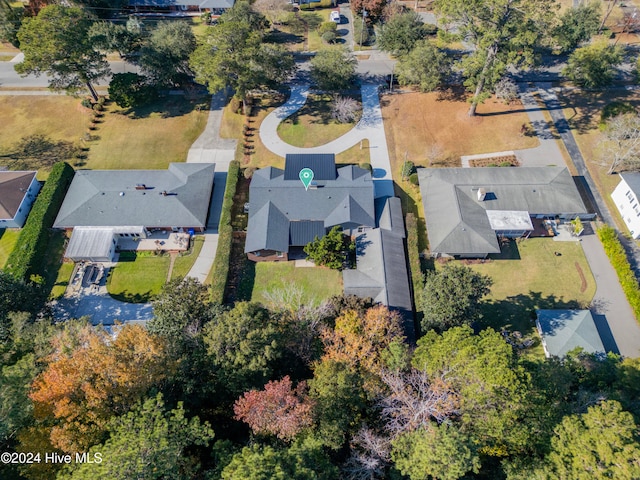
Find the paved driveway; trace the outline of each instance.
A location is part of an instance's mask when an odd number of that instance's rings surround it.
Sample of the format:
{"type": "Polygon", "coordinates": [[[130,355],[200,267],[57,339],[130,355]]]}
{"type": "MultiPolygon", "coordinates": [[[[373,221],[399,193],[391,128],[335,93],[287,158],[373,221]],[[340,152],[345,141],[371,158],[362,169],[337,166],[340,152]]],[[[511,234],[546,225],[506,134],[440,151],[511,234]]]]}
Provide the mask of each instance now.
{"type": "Polygon", "coordinates": [[[361,88],[363,109],[362,118],[354,128],[339,138],[321,146],[309,148],[294,147],[285,142],[278,136],[277,129],[279,124],[302,107],[306,101],[309,89],[309,85],[296,85],[291,87],[291,94],[287,102],[270,113],[263,121],[260,128],[260,138],[266,148],[278,155],[284,157],[289,153],[333,153],[337,154],[347,150],[365,139],[369,141],[370,160],[373,171],[375,197],[394,196],[391,168],[378,93],[378,85],[364,83],[361,88]]]}

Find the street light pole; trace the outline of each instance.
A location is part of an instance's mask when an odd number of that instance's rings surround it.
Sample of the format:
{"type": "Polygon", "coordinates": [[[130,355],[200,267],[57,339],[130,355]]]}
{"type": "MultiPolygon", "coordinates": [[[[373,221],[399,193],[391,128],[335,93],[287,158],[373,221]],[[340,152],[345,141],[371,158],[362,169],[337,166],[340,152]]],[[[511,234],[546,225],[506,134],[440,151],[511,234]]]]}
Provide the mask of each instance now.
{"type": "Polygon", "coordinates": [[[361,37],[359,45],[359,50],[363,49],[362,48],[363,39],[364,29],[364,22],[365,18],[367,15],[366,9],[363,7],[362,16],[361,33],[361,37]]]}

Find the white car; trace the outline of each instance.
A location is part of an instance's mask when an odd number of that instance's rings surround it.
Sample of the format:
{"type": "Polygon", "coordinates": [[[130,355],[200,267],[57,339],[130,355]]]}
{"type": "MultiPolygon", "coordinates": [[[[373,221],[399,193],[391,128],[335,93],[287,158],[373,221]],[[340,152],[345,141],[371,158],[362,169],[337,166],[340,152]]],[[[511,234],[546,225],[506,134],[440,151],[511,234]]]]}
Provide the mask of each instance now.
{"type": "Polygon", "coordinates": [[[332,21],[336,23],[336,24],[340,24],[341,22],[341,17],[339,11],[335,11],[335,10],[330,12],[330,21],[332,21]]]}

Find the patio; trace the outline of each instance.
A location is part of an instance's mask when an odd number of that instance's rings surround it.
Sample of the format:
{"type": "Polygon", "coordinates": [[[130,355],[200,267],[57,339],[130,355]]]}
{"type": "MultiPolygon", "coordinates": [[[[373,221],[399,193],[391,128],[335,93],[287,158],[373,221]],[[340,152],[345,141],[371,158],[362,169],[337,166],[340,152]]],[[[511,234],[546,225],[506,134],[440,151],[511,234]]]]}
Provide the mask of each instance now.
{"type": "Polygon", "coordinates": [[[119,251],[184,251],[188,249],[190,236],[188,233],[180,233],[164,231],[159,231],[150,233],[146,238],[136,237],[119,237],[117,247],[119,251]]]}

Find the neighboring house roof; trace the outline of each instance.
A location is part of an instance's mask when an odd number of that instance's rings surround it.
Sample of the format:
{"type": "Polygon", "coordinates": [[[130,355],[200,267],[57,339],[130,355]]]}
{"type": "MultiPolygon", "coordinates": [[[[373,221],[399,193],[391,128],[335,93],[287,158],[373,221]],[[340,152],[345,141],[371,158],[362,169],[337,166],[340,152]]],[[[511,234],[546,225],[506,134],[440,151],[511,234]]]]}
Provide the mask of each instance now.
{"type": "Polygon", "coordinates": [[[586,353],[605,353],[605,349],[591,313],[589,310],[536,310],[537,317],[536,324],[540,333],[547,357],[552,356],[563,357],[569,352],[577,347],[581,347],[586,353]]]}
{"type": "Polygon", "coordinates": [[[0,219],[7,220],[11,220],[15,217],[22,202],[29,189],[32,182],[35,177],[37,172],[33,171],[0,171],[0,219]]]}
{"type": "Polygon", "coordinates": [[[531,214],[586,214],[587,210],[568,170],[561,167],[532,167],[504,168],[475,168],[419,169],[418,173],[431,251],[435,253],[458,254],[476,254],[499,253],[499,245],[487,211],[496,210],[505,213],[527,212],[531,214]],[[478,193],[482,189],[486,195],[481,201],[478,193]]]}
{"type": "Polygon", "coordinates": [[[232,8],[236,0],[129,0],[129,6],[134,7],[161,7],[165,8],[170,7],[198,7],[202,9],[232,8]]]}
{"type": "Polygon", "coordinates": [[[373,183],[370,172],[353,166],[336,168],[333,155],[288,155],[284,170],[272,167],[267,167],[254,172],[250,186],[249,198],[250,206],[245,249],[246,253],[262,250],[288,251],[289,246],[303,246],[317,236],[323,236],[327,230],[336,225],[341,225],[351,228],[375,225],[375,216],[373,183]],[[311,168],[317,160],[322,165],[319,169],[321,179],[316,182],[318,173],[314,168],[314,184],[307,191],[299,178],[299,171],[303,168],[311,168]],[[328,167],[329,157],[333,166],[333,176],[328,167]],[[305,161],[304,157],[310,157],[310,161],[305,161]]]}
{"type": "Polygon", "coordinates": [[[156,227],[206,227],[206,223],[213,183],[215,165],[202,163],[172,163],[167,170],[81,170],[76,172],[54,224],[54,228],[70,228],[80,226],[143,226],[151,228],[156,227]],[[139,189],[139,185],[144,185],[147,189],[139,189]]]}
{"type": "Polygon", "coordinates": [[[636,197],[640,197],[640,173],[624,172],[619,174],[619,175],[625,182],[634,193],[636,197]]]}
{"type": "Polygon", "coordinates": [[[361,297],[370,297],[374,300],[402,313],[405,322],[405,333],[412,342],[415,336],[413,326],[412,307],[404,244],[405,231],[400,201],[398,197],[388,197],[383,200],[384,204],[378,203],[380,223],[378,228],[370,229],[359,235],[356,240],[356,270],[343,270],[343,281],[345,294],[352,294],[361,297]]]}
{"type": "Polygon", "coordinates": [[[73,259],[107,258],[110,257],[113,238],[114,238],[114,231],[110,228],[80,227],[74,229],[65,252],[65,257],[73,259]]]}

